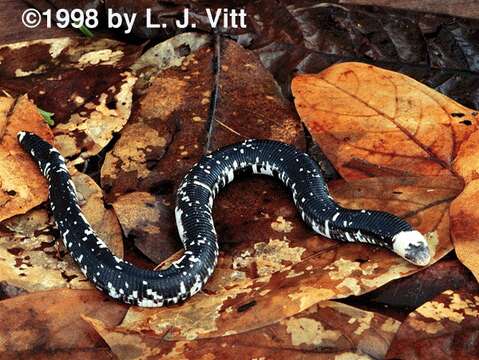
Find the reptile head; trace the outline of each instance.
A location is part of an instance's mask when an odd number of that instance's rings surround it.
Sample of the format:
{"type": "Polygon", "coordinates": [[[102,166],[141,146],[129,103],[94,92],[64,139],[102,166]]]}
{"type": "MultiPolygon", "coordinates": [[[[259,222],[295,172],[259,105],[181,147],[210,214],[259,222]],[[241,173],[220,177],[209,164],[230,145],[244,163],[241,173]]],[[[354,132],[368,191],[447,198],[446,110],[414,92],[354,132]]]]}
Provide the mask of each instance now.
{"type": "Polygon", "coordinates": [[[431,258],[429,250],[428,244],[424,236],[419,232],[415,230],[405,231],[400,232],[393,237],[393,251],[410,262],[416,265],[421,266],[425,266],[430,262],[431,258]]]}

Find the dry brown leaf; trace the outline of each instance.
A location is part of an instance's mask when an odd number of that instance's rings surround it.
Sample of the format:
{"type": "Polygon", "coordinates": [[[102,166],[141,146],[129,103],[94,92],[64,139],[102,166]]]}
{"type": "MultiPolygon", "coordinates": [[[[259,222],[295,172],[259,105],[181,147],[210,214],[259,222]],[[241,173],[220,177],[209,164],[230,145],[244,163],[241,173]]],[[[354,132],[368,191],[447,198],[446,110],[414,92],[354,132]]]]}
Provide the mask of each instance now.
{"type": "Polygon", "coordinates": [[[215,85],[211,65],[213,54],[211,47],[204,47],[186,57],[181,66],[167,68],[152,83],[144,97],[140,98],[138,111],[122,132],[122,136],[108,155],[102,168],[102,185],[114,196],[134,190],[156,190],[171,193],[176,183],[203,153],[208,137],[212,138],[210,150],[232,142],[255,136],[282,139],[283,141],[300,143],[300,128],[296,118],[280,95],[273,79],[254,56],[233,42],[225,41],[222,61],[221,90],[224,94],[219,105],[217,118],[213,120],[215,128],[212,135],[208,123],[208,117],[211,89],[215,85]]]}
{"type": "Polygon", "coordinates": [[[477,129],[477,113],[457,103],[451,99],[404,75],[362,63],[343,63],[330,67],[318,74],[297,76],[291,83],[297,111],[315,139],[343,177],[349,179],[368,176],[368,167],[378,166],[404,174],[424,175],[455,174],[466,176],[467,170],[458,164],[452,164],[462,145],[477,129]],[[361,168],[361,161],[365,163],[361,168]]]}
{"type": "Polygon", "coordinates": [[[0,301],[0,359],[86,359],[111,358],[110,352],[108,347],[86,321],[81,316],[88,316],[95,317],[110,325],[116,325],[122,318],[126,310],[126,306],[110,300],[95,290],[71,290],[62,289],[19,296],[12,299],[0,301]]]}
{"type": "Polygon", "coordinates": [[[44,122],[35,105],[30,102],[27,97],[23,96],[16,100],[4,97],[0,97],[0,149],[0,221],[18,214],[22,214],[45,201],[48,195],[46,182],[39,170],[37,165],[18,143],[17,138],[17,132],[22,130],[34,132],[51,143],[53,138],[50,128],[44,122]]]}
{"type": "MultiPolygon", "coordinates": [[[[36,291],[67,287],[78,289],[90,288],[94,286],[87,281],[76,264],[63,247],[61,240],[55,238],[52,228],[53,220],[49,218],[48,212],[42,208],[36,208],[24,215],[17,216],[2,223],[5,227],[13,232],[7,236],[0,236],[0,268],[1,280],[10,285],[29,291],[36,291]]],[[[99,235],[118,256],[123,256],[123,243],[121,231],[118,221],[113,211],[104,207],[101,190],[92,179],[86,175],[76,172],[72,177],[76,187],[84,214],[99,235]]]]}
{"type": "MultiPolygon", "coordinates": [[[[95,99],[84,104],[78,111],[71,115],[67,122],[58,124],[54,129],[55,139],[55,145],[62,154],[66,157],[70,157],[81,154],[81,158],[77,159],[76,162],[80,162],[84,159],[97,154],[109,143],[115,133],[119,132],[127,122],[130,115],[132,103],[132,90],[137,78],[129,72],[125,72],[120,75],[120,81],[99,95],[95,99]]],[[[82,97],[81,101],[85,101],[82,97]]]]}
{"type": "Polygon", "coordinates": [[[135,86],[136,90],[141,94],[149,86],[160,72],[165,69],[174,66],[181,66],[184,58],[210,42],[210,36],[206,34],[194,33],[182,33],[158,44],[145,52],[131,67],[135,74],[139,78],[135,86]]]}
{"type": "Polygon", "coordinates": [[[479,278],[479,230],[476,225],[479,221],[479,216],[471,199],[479,198],[477,185],[479,157],[479,136],[476,111],[469,109],[404,75],[361,63],[344,63],[331,67],[316,75],[300,75],[293,80],[292,88],[298,112],[315,139],[338,170],[347,180],[360,177],[389,174],[397,176],[401,174],[434,175],[449,173],[462,178],[467,185],[464,193],[451,206],[452,231],[456,252],[460,260],[479,278]]]}
{"type": "Polygon", "coordinates": [[[132,192],[119,197],[111,204],[114,210],[122,227],[123,233],[128,237],[133,239],[136,247],[140,250],[155,263],[159,263],[173,253],[181,248],[180,242],[175,243],[170,240],[175,238],[177,232],[174,219],[172,217],[162,198],[145,192],[132,192]],[[151,241],[154,237],[155,241],[151,241]]]}
{"type": "MultiPolygon", "coordinates": [[[[122,359],[138,359],[150,356],[172,359],[224,358],[247,359],[257,358],[330,359],[378,359],[383,358],[400,324],[397,320],[371,312],[364,311],[341,303],[326,301],[318,304],[294,316],[236,335],[220,334],[216,336],[197,340],[172,341],[162,336],[145,336],[121,327],[109,327],[97,320],[89,319],[91,323],[108,344],[115,355],[122,359]]],[[[241,311],[248,311],[247,306],[241,311]]]]}
{"type": "Polygon", "coordinates": [[[0,46],[0,57],[2,61],[2,70],[0,70],[0,88],[14,95],[27,93],[37,106],[54,114],[55,125],[53,129],[55,136],[55,144],[66,158],[75,157],[76,162],[97,154],[112,138],[113,134],[121,129],[129,118],[132,104],[132,89],[136,79],[127,69],[139,55],[143,46],[130,45],[114,40],[95,38],[91,39],[79,38],[58,38],[23,42],[0,46]]]}
{"type": "Polygon", "coordinates": [[[479,209],[477,205],[479,202],[479,178],[468,183],[463,192],[452,202],[450,210],[451,222],[451,231],[456,253],[460,261],[473,272],[479,282],[479,209]]]}
{"type": "Polygon", "coordinates": [[[464,360],[479,359],[479,293],[473,294],[461,291],[447,290],[431,301],[427,302],[411,313],[401,326],[395,337],[386,357],[387,359],[422,360],[447,360],[451,359],[464,360]]]}

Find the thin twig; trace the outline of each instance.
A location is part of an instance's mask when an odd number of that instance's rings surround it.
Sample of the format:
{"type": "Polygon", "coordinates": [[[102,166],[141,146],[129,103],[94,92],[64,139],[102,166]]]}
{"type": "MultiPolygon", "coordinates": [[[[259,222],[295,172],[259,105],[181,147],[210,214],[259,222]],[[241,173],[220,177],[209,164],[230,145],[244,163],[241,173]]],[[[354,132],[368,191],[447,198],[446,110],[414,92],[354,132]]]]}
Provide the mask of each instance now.
{"type": "Polygon", "coordinates": [[[220,79],[221,61],[222,39],[221,35],[219,33],[215,33],[214,43],[215,47],[215,50],[213,58],[213,70],[214,80],[212,94],[211,94],[208,118],[206,126],[207,132],[206,136],[205,153],[209,153],[211,145],[216,119],[215,120],[217,106],[219,99],[220,94],[219,91],[220,90],[219,85],[220,79]]]}
{"type": "Polygon", "coordinates": [[[216,120],[217,123],[225,128],[231,132],[237,135],[246,139],[247,137],[241,134],[232,128],[225,124],[219,120],[216,120]]]}

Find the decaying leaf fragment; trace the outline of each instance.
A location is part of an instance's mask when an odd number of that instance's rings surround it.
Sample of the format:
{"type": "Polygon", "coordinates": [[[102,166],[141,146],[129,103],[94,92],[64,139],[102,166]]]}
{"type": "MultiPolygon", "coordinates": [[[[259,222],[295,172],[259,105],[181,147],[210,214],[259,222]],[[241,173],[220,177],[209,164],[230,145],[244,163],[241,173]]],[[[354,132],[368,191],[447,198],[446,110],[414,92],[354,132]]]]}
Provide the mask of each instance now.
{"type": "Polygon", "coordinates": [[[418,308],[403,322],[396,335],[387,354],[386,359],[432,359],[436,360],[449,359],[474,359],[479,358],[479,295],[462,291],[447,290],[431,301],[427,302],[418,308]]]}
{"type": "Polygon", "coordinates": [[[17,132],[22,130],[34,132],[47,141],[52,142],[53,137],[51,132],[38,112],[36,106],[24,95],[16,100],[8,97],[0,97],[0,221],[18,214],[22,214],[45,201],[48,195],[46,182],[39,170],[37,165],[25,151],[20,146],[17,139],[17,132]]]}
{"type": "MultiPolygon", "coordinates": [[[[1,280],[9,284],[28,291],[36,291],[67,287],[77,289],[91,288],[92,284],[86,280],[77,265],[67,253],[60,239],[56,238],[53,229],[53,222],[45,208],[35,208],[29,212],[4,221],[3,225],[13,233],[6,235],[0,236],[0,268],[1,280]]],[[[117,256],[123,256],[123,241],[120,227],[117,219],[112,210],[104,207],[101,189],[96,184],[93,180],[86,175],[77,172],[73,174],[72,178],[77,189],[82,210],[92,226],[117,256]]]]}
{"type": "Polygon", "coordinates": [[[181,248],[181,243],[172,241],[176,236],[177,232],[174,219],[173,219],[169,210],[165,205],[162,198],[145,192],[132,192],[119,197],[111,204],[121,226],[125,236],[133,238],[136,247],[140,250],[155,263],[159,263],[173,253],[181,248]]]}
{"type": "Polygon", "coordinates": [[[129,66],[136,60],[142,50],[142,46],[124,44],[118,41],[106,39],[59,38],[23,42],[0,46],[0,57],[2,61],[2,70],[0,70],[0,88],[11,94],[18,95],[27,93],[38,107],[55,114],[55,144],[66,158],[74,157],[77,162],[97,154],[125,124],[129,117],[132,104],[132,89],[136,79],[129,70],[129,66]]]}
{"type": "MultiPolygon", "coordinates": [[[[210,358],[214,359],[234,357],[238,359],[298,357],[316,359],[356,359],[383,358],[400,323],[394,319],[371,312],[360,310],[338,302],[324,301],[294,316],[235,335],[224,334],[202,339],[173,340],[161,335],[146,336],[123,327],[110,327],[95,319],[88,319],[116,355],[121,359],[136,359],[154,356],[168,359],[181,358],[187,359],[210,358]]],[[[249,309],[245,307],[240,311],[245,312],[249,309]]],[[[165,329],[166,335],[169,329],[165,329]]]]}
{"type": "Polygon", "coordinates": [[[158,44],[148,50],[137,59],[131,67],[138,79],[135,88],[139,93],[143,93],[146,88],[150,86],[152,82],[161,71],[172,66],[181,66],[184,58],[210,42],[210,36],[206,34],[192,33],[182,33],[158,44]]]}
{"type": "Polygon", "coordinates": [[[111,325],[117,324],[124,315],[127,306],[110,300],[96,290],[75,290],[59,289],[20,296],[10,299],[0,301],[0,357],[7,359],[19,358],[38,359],[63,359],[67,358],[86,359],[111,358],[111,353],[108,347],[101,338],[82,317],[87,316],[95,317],[111,325]]]}
{"type": "Polygon", "coordinates": [[[62,154],[67,157],[71,157],[80,154],[83,159],[95,155],[109,143],[115,133],[120,131],[129,119],[132,103],[132,90],[135,83],[136,79],[130,72],[125,72],[120,75],[120,81],[113,85],[90,102],[86,102],[76,113],[72,114],[66,123],[62,123],[57,125],[54,130],[55,138],[55,145],[62,154]]]}

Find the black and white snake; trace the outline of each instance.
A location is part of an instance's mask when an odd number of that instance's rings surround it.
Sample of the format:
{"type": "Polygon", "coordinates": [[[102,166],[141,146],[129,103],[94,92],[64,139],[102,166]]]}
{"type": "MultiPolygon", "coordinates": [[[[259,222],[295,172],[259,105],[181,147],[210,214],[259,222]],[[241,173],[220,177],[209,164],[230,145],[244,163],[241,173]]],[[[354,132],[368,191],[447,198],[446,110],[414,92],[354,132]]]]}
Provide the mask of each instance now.
{"type": "Polygon", "coordinates": [[[213,272],[218,258],[218,243],[212,216],[213,199],[220,189],[233,180],[236,171],[240,170],[277,177],[291,190],[294,201],[304,221],[310,225],[315,232],[332,239],[350,242],[373,244],[388,248],[414,264],[425,265],[430,261],[428,245],[424,237],[404,220],[386,212],[346,209],[338,205],[329,194],[327,186],[315,161],[306,154],[285,143],[268,140],[249,140],[222,148],[204,157],[187,173],[178,189],[175,213],[178,231],[185,250],[183,256],[166,269],[158,271],[152,271],[139,268],[113,255],[102,240],[98,238],[83,215],[78,204],[76,191],[65,164],[65,160],[56,149],[35,134],[20,132],[17,137],[23,147],[37,162],[43,174],[49,182],[50,205],[65,246],[78,264],[85,276],[100,289],[112,297],[133,305],[153,307],[177,303],[197,293],[207,281],[213,272]]]}

